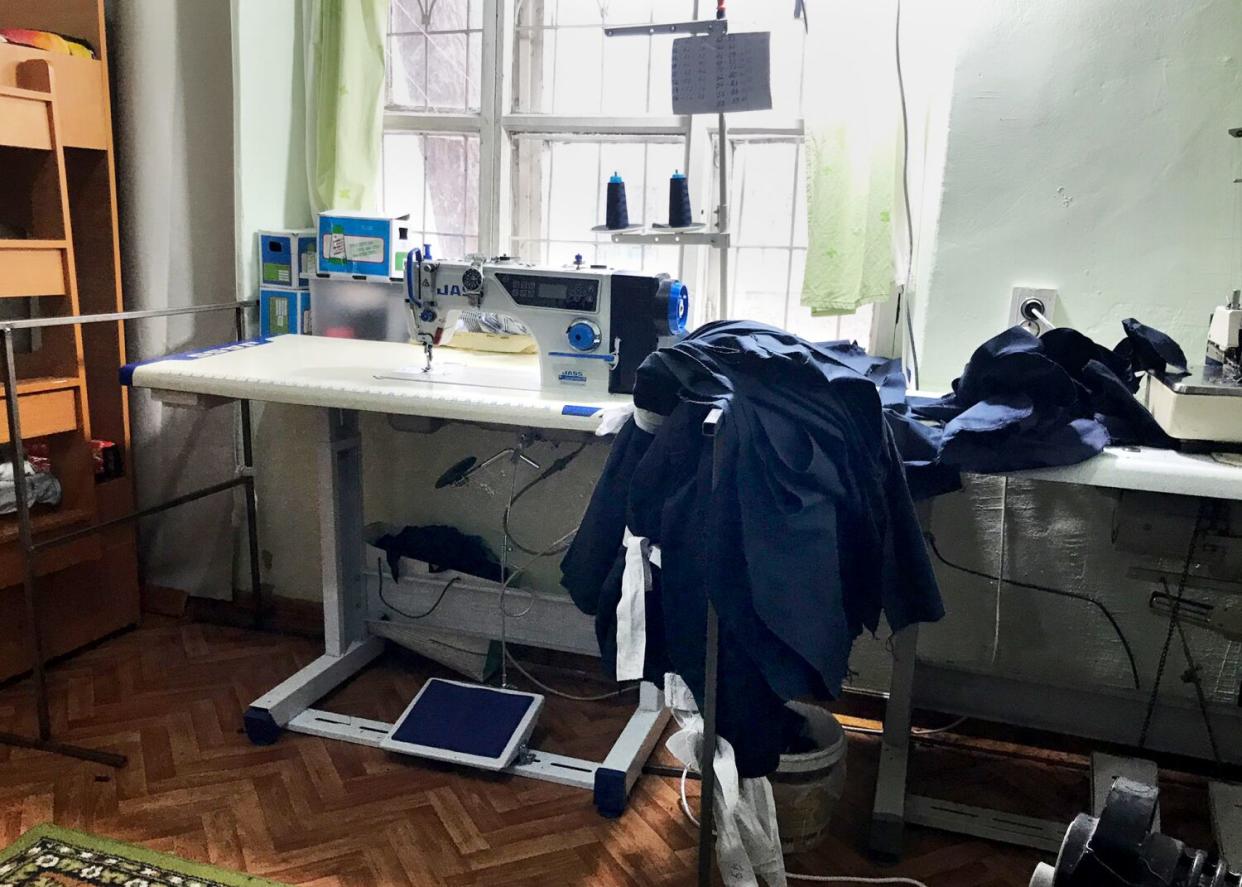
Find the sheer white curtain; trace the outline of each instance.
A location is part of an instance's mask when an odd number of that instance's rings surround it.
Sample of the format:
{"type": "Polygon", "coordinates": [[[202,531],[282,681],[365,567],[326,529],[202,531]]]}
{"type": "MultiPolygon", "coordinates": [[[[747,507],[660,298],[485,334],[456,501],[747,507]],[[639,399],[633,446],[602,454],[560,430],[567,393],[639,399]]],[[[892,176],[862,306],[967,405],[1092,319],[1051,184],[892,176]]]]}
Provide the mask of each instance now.
{"type": "MultiPolygon", "coordinates": [[[[194,0],[126,0],[108,4],[121,228],[125,303],[127,309],[148,309],[230,301],[236,292],[233,198],[233,100],[229,3],[194,0]]],[[[235,467],[234,409],[226,405],[207,412],[162,406],[141,390],[131,392],[134,475],[140,508],[233,475],[235,467]]],[[[140,553],[146,582],[211,597],[229,597],[232,589],[236,503],[226,493],[149,518],[140,525],[140,553]]],[[[130,361],[234,340],[232,312],[146,320],[127,327],[130,361]]]]}

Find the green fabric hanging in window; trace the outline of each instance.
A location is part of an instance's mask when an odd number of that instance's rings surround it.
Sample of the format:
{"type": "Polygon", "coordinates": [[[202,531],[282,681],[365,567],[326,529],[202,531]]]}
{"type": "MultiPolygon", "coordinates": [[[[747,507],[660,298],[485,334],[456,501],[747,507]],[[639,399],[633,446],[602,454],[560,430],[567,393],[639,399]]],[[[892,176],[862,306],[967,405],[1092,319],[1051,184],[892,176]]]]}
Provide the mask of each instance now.
{"type": "Polygon", "coordinates": [[[378,192],[382,145],[385,76],[385,40],[390,0],[304,0],[303,12],[306,43],[307,160],[310,201],[314,212],[329,210],[374,210],[381,203],[378,192]]]}
{"type": "Polygon", "coordinates": [[[889,298],[894,278],[893,213],[899,163],[900,119],[893,44],[894,3],[868,0],[839,0],[822,6],[810,17],[806,51],[806,78],[805,121],[808,248],[801,301],[816,315],[848,314],[869,303],[889,298]]]}

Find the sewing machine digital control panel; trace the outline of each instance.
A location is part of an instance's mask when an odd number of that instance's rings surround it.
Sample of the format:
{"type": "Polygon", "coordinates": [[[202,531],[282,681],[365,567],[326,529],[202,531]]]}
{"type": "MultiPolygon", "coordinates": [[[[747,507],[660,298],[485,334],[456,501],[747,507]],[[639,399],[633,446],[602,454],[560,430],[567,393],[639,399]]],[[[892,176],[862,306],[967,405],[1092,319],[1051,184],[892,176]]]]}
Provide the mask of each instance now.
{"type": "Polygon", "coordinates": [[[599,280],[576,277],[559,277],[501,272],[496,274],[496,278],[517,304],[534,308],[562,310],[575,313],[599,313],[599,280]]]}

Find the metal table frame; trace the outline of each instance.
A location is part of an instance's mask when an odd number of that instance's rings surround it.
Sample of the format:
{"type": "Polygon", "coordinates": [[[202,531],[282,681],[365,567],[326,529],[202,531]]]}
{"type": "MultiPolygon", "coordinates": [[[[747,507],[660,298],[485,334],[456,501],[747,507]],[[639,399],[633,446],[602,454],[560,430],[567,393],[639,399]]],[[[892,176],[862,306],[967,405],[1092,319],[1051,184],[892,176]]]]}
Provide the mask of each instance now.
{"type": "MultiPolygon", "coordinates": [[[[880,757],[873,800],[869,847],[878,857],[900,860],[907,823],[1038,849],[1055,854],[1064,838],[1065,823],[1019,815],[907,793],[912,708],[917,702],[949,714],[1012,722],[979,700],[995,695],[1029,704],[1031,685],[997,676],[917,660],[918,627],[917,623],[892,634],[893,664],[883,726],[880,757]]],[[[1233,500],[1237,489],[1191,476],[1197,465],[1172,454],[1161,471],[1132,470],[1124,464],[1132,451],[1094,456],[1095,464],[1083,463],[1063,468],[1014,472],[1007,476],[1122,490],[1146,491],[1205,499],[1233,500]],[[1169,480],[1184,470],[1193,482],[1179,488],[1169,480]]],[[[1072,693],[1072,715],[1057,719],[1050,713],[1035,728],[1115,742],[1119,739],[1106,737],[1108,723],[1132,723],[1142,715],[1145,693],[1108,696],[1083,689],[1064,692],[1072,693]]],[[[1174,735],[1157,723],[1150,746],[1164,746],[1171,751],[1174,735]]],[[[1225,743],[1236,739],[1242,727],[1217,721],[1217,729],[1227,729],[1225,743]]],[[[1108,784],[1093,758],[1092,779],[1108,784]]],[[[1156,765],[1134,759],[1130,766],[1149,766],[1154,774],[1156,765]]],[[[1104,799],[1101,793],[1093,806],[1097,813],[1104,799]]],[[[1107,763],[1117,759],[1096,756],[1107,763]]]]}
{"type": "Polygon", "coordinates": [[[29,637],[38,735],[31,737],[11,732],[0,732],[0,744],[30,748],[121,768],[127,763],[126,756],[62,742],[53,738],[46,678],[46,659],[41,637],[40,604],[37,589],[36,562],[41,552],[117,525],[128,523],[237,487],[243,488],[246,504],[250,565],[250,578],[256,626],[261,624],[263,613],[258,558],[257,514],[253,469],[253,456],[249,400],[240,400],[243,463],[238,476],[84,528],[35,541],[30,510],[30,496],[25,474],[25,443],[22,438],[15,358],[14,333],[19,330],[39,330],[47,328],[117,322],[222,311],[233,311],[239,339],[244,335],[245,311],[258,300],[247,300],[198,306],[5,321],[0,323],[4,362],[0,368],[5,398],[20,545],[23,557],[23,597],[29,637]]]}
{"type": "MultiPolygon", "coordinates": [[[[392,728],[393,724],[339,714],[312,707],[317,701],[367,667],[384,649],[385,640],[370,631],[364,569],[362,443],[358,410],[329,408],[318,445],[319,501],[326,506],[320,508],[325,642],[325,653],[253,702],[244,715],[246,733],[254,744],[273,744],[284,730],[377,747],[392,728]]],[[[628,795],[670,717],[660,691],[650,682],[642,682],[638,705],[602,763],[533,749],[523,750],[514,764],[502,771],[593,791],[596,808],[605,816],[618,817],[626,807],[628,795]]]]}

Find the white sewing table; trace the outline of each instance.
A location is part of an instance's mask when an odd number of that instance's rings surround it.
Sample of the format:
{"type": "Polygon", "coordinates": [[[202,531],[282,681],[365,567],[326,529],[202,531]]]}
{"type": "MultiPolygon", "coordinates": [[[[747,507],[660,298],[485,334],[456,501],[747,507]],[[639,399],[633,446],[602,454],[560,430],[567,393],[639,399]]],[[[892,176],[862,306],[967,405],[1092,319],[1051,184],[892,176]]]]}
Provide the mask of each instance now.
{"type": "MultiPolygon", "coordinates": [[[[256,339],[132,364],[122,369],[122,383],[151,390],[162,402],[209,406],[236,398],[320,408],[324,416],[317,445],[321,531],[325,644],[324,654],[252,703],[245,716],[246,732],[255,743],[272,743],[284,729],[377,747],[393,725],[314,709],[316,702],[372,662],[385,648],[381,631],[394,621],[367,588],[364,564],[361,411],[523,428],[593,433],[602,408],[630,402],[629,396],[548,392],[509,387],[528,383],[536,367],[534,355],[497,355],[437,348],[432,375],[418,381],[381,378],[386,374],[422,366],[422,350],[406,344],[288,335],[269,339],[256,339]]],[[[638,705],[604,761],[594,762],[531,749],[523,752],[506,772],[592,790],[601,814],[617,816],[670,715],[655,685],[641,684],[638,705]]],[[[577,611],[564,595],[530,595],[536,627],[527,628],[528,620],[511,620],[510,641],[597,654],[591,619],[577,611]]],[[[498,583],[465,576],[430,623],[444,630],[458,630],[491,639],[498,636],[498,583]]],[[[443,581],[411,578],[396,589],[413,607],[443,586],[443,581]]]]}

